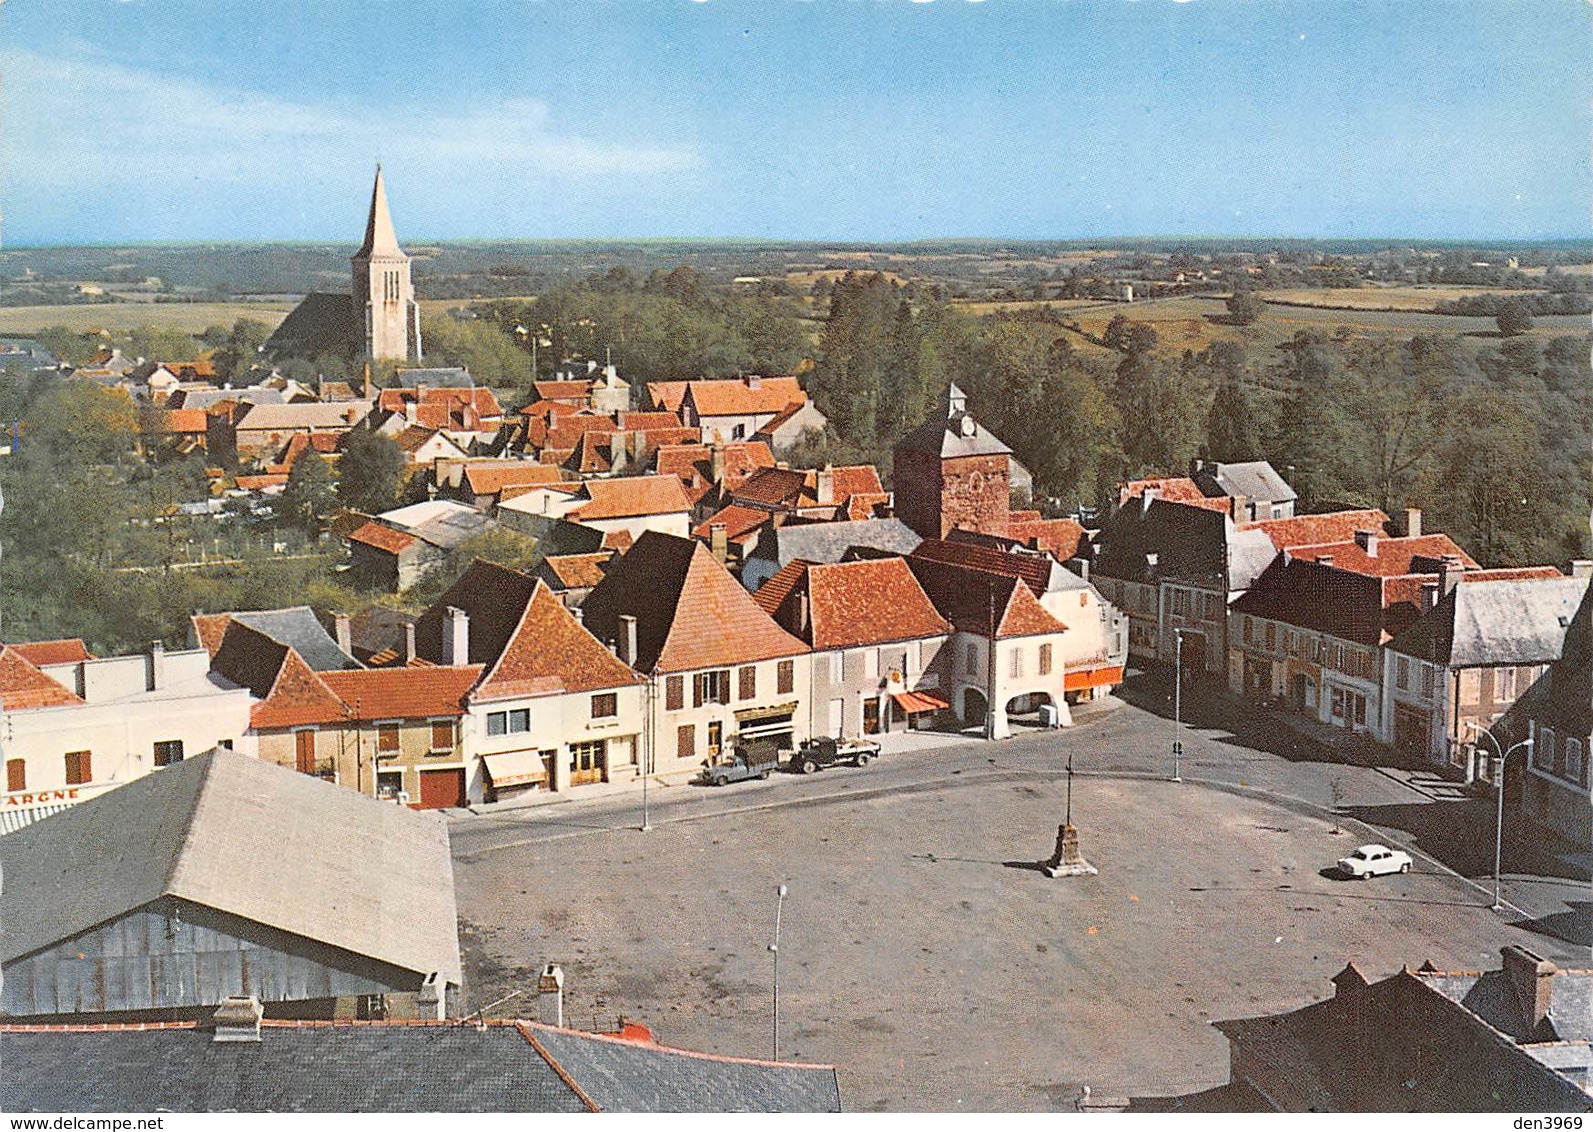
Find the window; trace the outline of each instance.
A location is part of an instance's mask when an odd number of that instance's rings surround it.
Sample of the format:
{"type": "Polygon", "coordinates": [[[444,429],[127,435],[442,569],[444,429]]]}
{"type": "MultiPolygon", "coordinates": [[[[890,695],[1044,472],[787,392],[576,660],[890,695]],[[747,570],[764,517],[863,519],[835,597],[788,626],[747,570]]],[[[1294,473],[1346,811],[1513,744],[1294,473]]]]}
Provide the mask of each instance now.
{"type": "Polygon", "coordinates": [[[1243,615],[1243,638],[1246,644],[1255,644],[1255,630],[1254,619],[1248,615],[1243,615]]]}
{"type": "Polygon", "coordinates": [[[578,783],[600,780],[607,765],[606,754],[607,743],[604,739],[586,742],[572,743],[569,748],[572,781],[578,783]]]}
{"type": "Polygon", "coordinates": [[[523,733],[530,731],[529,720],[529,709],[513,709],[508,712],[508,729],[510,733],[523,733]]]}
{"type": "Polygon", "coordinates": [[[387,799],[398,800],[403,793],[403,772],[399,770],[384,770],[378,772],[377,797],[387,799]]]}
{"type": "Polygon", "coordinates": [[[184,755],[183,742],[179,740],[156,741],[153,745],[154,766],[163,767],[183,761],[184,755]]]}
{"type": "Polygon", "coordinates": [[[745,439],[746,433],[746,429],[744,424],[737,424],[732,427],[732,432],[731,439],[737,441],[745,439]]]}
{"type": "Polygon", "coordinates": [[[434,752],[452,751],[455,741],[453,720],[433,721],[431,725],[431,738],[430,749],[434,752]]]}
{"type": "Polygon", "coordinates": [[[506,733],[506,712],[494,712],[487,715],[487,736],[500,736],[506,733]]]}
{"type": "Polygon", "coordinates": [[[751,700],[757,697],[757,670],[755,665],[747,665],[740,668],[738,674],[739,681],[738,694],[738,700],[751,700]]]}
{"type": "Polygon", "coordinates": [[[1013,678],[1019,678],[1023,676],[1023,671],[1022,652],[1020,648],[1014,646],[1010,654],[1010,676],[1013,678]]]}
{"type": "Polygon", "coordinates": [[[316,774],[316,746],[315,731],[311,729],[304,729],[293,732],[295,747],[295,768],[298,772],[311,775],[316,774]]]}
{"type": "Polygon", "coordinates": [[[487,718],[489,736],[498,736],[506,734],[529,732],[529,709],[516,709],[510,711],[490,713],[487,718]]]}
{"type": "Polygon", "coordinates": [[[1276,624],[1270,621],[1266,623],[1265,638],[1265,647],[1270,651],[1275,649],[1276,645],[1276,624]]]}
{"type": "Polygon", "coordinates": [[[830,683],[839,684],[844,682],[844,656],[840,651],[830,653],[830,683]]]}
{"type": "Polygon", "coordinates": [[[1410,686],[1410,663],[1408,657],[1398,656],[1396,662],[1396,685],[1401,690],[1408,690],[1410,686]]]}
{"type": "Polygon", "coordinates": [[[1038,662],[1038,670],[1040,675],[1049,675],[1052,671],[1052,644],[1043,644],[1039,647],[1038,662]]]}
{"type": "Polygon", "coordinates": [[[1580,740],[1568,737],[1565,741],[1564,777],[1574,782],[1580,783],[1582,776],[1582,744],[1580,740]]]}
{"type": "Polygon", "coordinates": [[[729,669],[721,669],[698,673],[694,679],[694,697],[695,707],[707,703],[729,704],[730,700],[729,695],[729,669]]]}
{"type": "Polygon", "coordinates": [[[777,689],[779,694],[788,694],[794,692],[794,661],[785,660],[778,663],[777,671],[777,689]]]}
{"type": "Polygon", "coordinates": [[[66,752],[65,758],[66,784],[71,785],[80,785],[92,781],[91,756],[91,751],[66,752]]]}
{"type": "Polygon", "coordinates": [[[1533,763],[1543,769],[1552,770],[1554,766],[1556,757],[1557,737],[1553,730],[1542,726],[1538,731],[1533,750],[1533,763]]]}
{"type": "Polygon", "coordinates": [[[400,727],[396,724],[382,724],[377,726],[377,751],[383,755],[396,755],[400,749],[400,727]]]}
{"type": "Polygon", "coordinates": [[[7,791],[21,791],[26,789],[26,766],[23,758],[7,759],[6,763],[7,791]]]}
{"type": "Polygon", "coordinates": [[[1430,702],[1435,695],[1437,670],[1431,664],[1422,663],[1422,698],[1430,702]]]}
{"type": "Polygon", "coordinates": [[[601,719],[617,717],[617,692],[594,694],[591,700],[591,719],[601,719]]]}
{"type": "Polygon", "coordinates": [[[674,675],[666,678],[665,690],[666,710],[681,710],[684,706],[684,676],[674,675]]]}
{"type": "Polygon", "coordinates": [[[1496,670],[1495,679],[1495,701],[1500,702],[1506,702],[1513,701],[1516,697],[1516,671],[1513,667],[1496,670]]]}
{"type": "Polygon", "coordinates": [[[688,759],[696,756],[695,725],[684,725],[677,728],[677,758],[688,759]]]}
{"type": "Polygon", "coordinates": [[[967,675],[972,676],[977,673],[977,654],[975,645],[969,644],[966,649],[965,658],[965,671],[967,675]]]}

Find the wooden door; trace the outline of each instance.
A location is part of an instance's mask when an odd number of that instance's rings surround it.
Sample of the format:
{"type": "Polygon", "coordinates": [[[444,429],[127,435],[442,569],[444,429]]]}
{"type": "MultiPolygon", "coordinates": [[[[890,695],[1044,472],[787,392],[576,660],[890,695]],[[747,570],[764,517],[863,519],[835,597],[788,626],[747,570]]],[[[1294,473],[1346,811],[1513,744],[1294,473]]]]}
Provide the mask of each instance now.
{"type": "Polygon", "coordinates": [[[315,734],[314,730],[303,730],[294,732],[295,752],[295,768],[301,773],[314,775],[316,770],[315,734]]]}
{"type": "Polygon", "coordinates": [[[462,768],[439,770],[421,770],[419,809],[429,809],[466,806],[467,802],[465,770],[462,768]]]}
{"type": "Polygon", "coordinates": [[[710,721],[707,726],[708,759],[712,762],[717,759],[722,745],[722,723],[718,721],[710,721]]]}

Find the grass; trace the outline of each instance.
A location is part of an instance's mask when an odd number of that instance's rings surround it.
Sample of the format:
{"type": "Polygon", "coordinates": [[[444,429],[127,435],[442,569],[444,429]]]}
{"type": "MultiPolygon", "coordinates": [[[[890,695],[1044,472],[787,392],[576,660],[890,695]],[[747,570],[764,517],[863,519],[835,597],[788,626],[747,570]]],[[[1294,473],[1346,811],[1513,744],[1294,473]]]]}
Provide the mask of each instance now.
{"type": "Polygon", "coordinates": [[[262,302],[258,303],[127,303],[18,307],[0,307],[0,334],[27,335],[49,326],[64,326],[79,333],[97,330],[130,330],[145,326],[166,328],[194,335],[211,326],[220,325],[229,327],[240,318],[254,319],[274,329],[285,318],[293,304],[262,302]]]}
{"type": "Polygon", "coordinates": [[[1269,300],[1333,309],[1364,310],[1385,310],[1431,312],[1436,303],[1478,295],[1523,294],[1515,289],[1437,285],[1410,285],[1406,286],[1348,288],[1284,288],[1266,291],[1262,297],[1269,300]]]}

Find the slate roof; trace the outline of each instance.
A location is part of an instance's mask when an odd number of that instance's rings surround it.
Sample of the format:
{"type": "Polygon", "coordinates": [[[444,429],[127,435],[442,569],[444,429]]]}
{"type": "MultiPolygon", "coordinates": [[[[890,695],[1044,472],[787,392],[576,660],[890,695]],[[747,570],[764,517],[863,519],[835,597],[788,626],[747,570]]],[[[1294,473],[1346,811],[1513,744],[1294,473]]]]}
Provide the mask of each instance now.
{"type": "Polygon", "coordinates": [[[830,564],[789,563],[754,595],[754,600],[782,626],[817,649],[837,649],[949,635],[953,626],[939,614],[903,559],[894,557],[830,564]],[[808,621],[802,622],[799,595],[807,595],[808,621]],[[787,575],[797,575],[789,585],[787,575]]]}
{"type": "Polygon", "coordinates": [[[349,718],[365,721],[456,716],[462,714],[466,695],[483,673],[480,665],[451,667],[438,665],[422,667],[402,667],[324,673],[320,679],[350,710],[349,718]]]}
{"type": "Polygon", "coordinates": [[[782,566],[796,558],[817,563],[840,562],[852,547],[866,547],[884,552],[906,555],[922,542],[922,538],[898,519],[892,518],[789,525],[763,532],[752,554],[756,557],[771,559],[782,566]]]}
{"type": "Polygon", "coordinates": [[[1106,521],[1097,540],[1096,571],[1108,577],[1137,582],[1152,582],[1165,577],[1214,585],[1226,576],[1228,564],[1227,545],[1232,522],[1225,513],[1161,499],[1153,499],[1147,508],[1137,501],[1121,507],[1106,521]]]}
{"type": "Polygon", "coordinates": [[[173,896],[423,974],[437,972],[454,985],[461,981],[452,868],[446,822],[436,815],[413,811],[238,753],[217,749],[154,772],[6,836],[5,887],[0,892],[0,953],[7,962],[71,937],[164,896],[173,896]],[[292,846],[293,868],[282,868],[282,850],[292,846]]]}
{"type": "Polygon", "coordinates": [[[1518,701],[1509,714],[1514,738],[1527,737],[1526,719],[1567,734],[1586,738],[1593,735],[1593,586],[1584,594],[1568,628],[1561,655],[1518,701]]]}
{"type": "Polygon", "coordinates": [[[905,560],[939,613],[960,631],[999,638],[1065,632],[1066,626],[1041,606],[1037,598],[1019,577],[940,561],[914,554],[905,560]]]}
{"type": "Polygon", "coordinates": [[[307,295],[288,315],[266,341],[263,352],[273,357],[292,356],[311,358],[323,354],[341,355],[351,353],[362,344],[363,312],[356,312],[352,295],[316,292],[307,295]]]}
{"type": "Polygon", "coordinates": [[[1462,574],[1462,583],[1388,643],[1392,650],[1448,667],[1543,664],[1561,658],[1568,627],[1589,588],[1589,579],[1559,577],[1555,579],[1470,581],[1462,574]]]}
{"type": "Polygon", "coordinates": [[[141,1027],[0,1027],[0,1058],[7,1071],[0,1085],[0,1106],[9,1112],[532,1112],[839,1112],[840,1100],[836,1070],[830,1066],[752,1061],[670,1049],[652,1043],[558,1029],[533,1023],[493,1021],[466,1025],[455,1022],[262,1022],[259,1042],[217,1043],[208,1028],[188,1022],[141,1027]]]}
{"type": "Polygon", "coordinates": [[[14,646],[7,645],[0,649],[0,709],[16,711],[35,708],[65,706],[84,703],[82,699],[42,671],[14,646]]]}
{"type": "Polygon", "coordinates": [[[468,506],[451,500],[436,499],[384,512],[378,517],[383,523],[401,528],[425,542],[444,550],[449,550],[495,525],[492,519],[468,506]]]}
{"type": "Polygon", "coordinates": [[[215,658],[230,620],[246,626],[262,636],[294,649],[313,670],[322,671],[358,668],[360,664],[340,648],[309,606],[300,606],[268,611],[243,611],[208,615],[200,614],[191,618],[198,642],[215,658]]]}
{"type": "Polygon", "coordinates": [[[1384,588],[1382,579],[1304,560],[1287,561],[1279,556],[1251,587],[1230,606],[1234,612],[1271,620],[1373,647],[1382,643],[1384,626],[1384,588]]]}
{"type": "Polygon", "coordinates": [[[251,728],[259,730],[339,722],[348,716],[346,707],[295,649],[272,639],[240,622],[229,622],[219,649],[212,655],[211,670],[233,684],[248,689],[255,700],[250,709],[251,728]]]}
{"type": "Polygon", "coordinates": [[[1265,503],[1281,503],[1295,500],[1298,495],[1267,461],[1223,463],[1213,461],[1204,464],[1196,470],[1192,478],[1206,496],[1242,497],[1250,501],[1265,503]]]}
{"type": "Polygon", "coordinates": [[[942,396],[937,409],[921,424],[895,445],[895,450],[917,451],[943,458],[977,455],[1011,454],[1010,448],[974,420],[966,408],[966,395],[953,383],[942,396]]]}
{"type": "Polygon", "coordinates": [[[44,641],[12,643],[9,647],[33,664],[39,666],[77,662],[95,659],[81,638],[71,638],[44,641]]]}
{"type": "Polygon", "coordinates": [[[646,530],[623,556],[610,566],[603,580],[589,593],[582,606],[586,627],[604,639],[618,639],[622,614],[637,616],[638,652],[634,666],[638,671],[680,672],[794,655],[808,651],[806,644],[778,627],[701,543],[646,530]]]}

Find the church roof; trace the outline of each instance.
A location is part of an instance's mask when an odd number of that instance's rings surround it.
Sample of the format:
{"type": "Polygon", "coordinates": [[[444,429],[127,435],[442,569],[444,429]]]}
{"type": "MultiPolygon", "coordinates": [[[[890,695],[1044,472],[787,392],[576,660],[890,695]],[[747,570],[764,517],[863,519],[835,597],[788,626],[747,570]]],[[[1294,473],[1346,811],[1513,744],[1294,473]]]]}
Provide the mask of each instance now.
{"type": "Polygon", "coordinates": [[[967,410],[965,393],[954,384],[950,384],[937,407],[924,422],[895,445],[897,450],[917,451],[940,457],[1010,454],[1010,448],[977,422],[967,410]]]}
{"type": "Polygon", "coordinates": [[[367,259],[375,257],[403,257],[405,253],[398,244],[389,209],[381,166],[377,165],[368,222],[363,242],[354,259],[367,259]]]}

